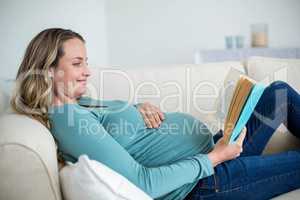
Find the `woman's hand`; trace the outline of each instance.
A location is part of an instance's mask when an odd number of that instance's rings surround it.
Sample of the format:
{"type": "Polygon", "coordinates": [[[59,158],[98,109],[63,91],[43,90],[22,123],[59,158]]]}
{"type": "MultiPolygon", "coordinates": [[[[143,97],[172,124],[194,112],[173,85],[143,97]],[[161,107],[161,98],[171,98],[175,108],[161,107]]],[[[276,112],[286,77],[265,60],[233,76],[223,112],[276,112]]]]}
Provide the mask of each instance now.
{"type": "Polygon", "coordinates": [[[138,105],[137,107],[139,111],[142,115],[144,119],[145,123],[148,128],[158,128],[163,120],[164,120],[164,115],[160,110],[159,108],[153,105],[148,102],[146,102],[138,105]]]}
{"type": "Polygon", "coordinates": [[[236,142],[230,144],[226,144],[224,139],[222,138],[217,142],[214,148],[208,155],[209,158],[213,164],[214,167],[219,164],[225,161],[234,159],[239,156],[243,149],[242,148],[243,142],[245,138],[246,134],[246,127],[245,127],[240,135],[236,141],[236,142]]]}

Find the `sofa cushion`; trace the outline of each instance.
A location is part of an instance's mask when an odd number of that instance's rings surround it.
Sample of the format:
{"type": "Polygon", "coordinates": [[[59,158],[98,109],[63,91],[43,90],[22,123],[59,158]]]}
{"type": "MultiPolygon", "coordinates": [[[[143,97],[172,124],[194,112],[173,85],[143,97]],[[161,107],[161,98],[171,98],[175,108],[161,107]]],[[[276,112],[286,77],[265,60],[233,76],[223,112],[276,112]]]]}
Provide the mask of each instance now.
{"type": "Polygon", "coordinates": [[[276,80],[280,80],[284,81],[288,83],[299,92],[300,92],[300,81],[299,77],[300,71],[300,59],[282,59],[278,58],[258,57],[252,57],[247,61],[247,65],[246,68],[249,76],[254,79],[265,83],[268,84],[276,80]]]}
{"type": "Polygon", "coordinates": [[[67,165],[60,170],[60,177],[63,194],[65,200],[84,200],[82,199],[97,200],[149,200],[153,199],[145,193],[124,177],[108,167],[101,163],[94,160],[90,160],[87,155],[81,155],[78,160],[75,164],[68,162],[67,161],[67,165]]]}

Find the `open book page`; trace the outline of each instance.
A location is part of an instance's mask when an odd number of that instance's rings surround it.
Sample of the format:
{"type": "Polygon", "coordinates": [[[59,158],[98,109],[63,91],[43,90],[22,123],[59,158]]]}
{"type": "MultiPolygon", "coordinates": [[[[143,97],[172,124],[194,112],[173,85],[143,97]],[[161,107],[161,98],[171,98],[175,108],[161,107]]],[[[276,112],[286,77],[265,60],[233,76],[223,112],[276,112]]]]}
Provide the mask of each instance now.
{"type": "Polygon", "coordinates": [[[228,111],[225,121],[224,132],[224,138],[227,144],[228,143],[229,143],[232,133],[234,129],[246,102],[251,92],[251,91],[255,84],[255,81],[251,79],[246,76],[242,75],[236,85],[232,98],[228,111]]]}

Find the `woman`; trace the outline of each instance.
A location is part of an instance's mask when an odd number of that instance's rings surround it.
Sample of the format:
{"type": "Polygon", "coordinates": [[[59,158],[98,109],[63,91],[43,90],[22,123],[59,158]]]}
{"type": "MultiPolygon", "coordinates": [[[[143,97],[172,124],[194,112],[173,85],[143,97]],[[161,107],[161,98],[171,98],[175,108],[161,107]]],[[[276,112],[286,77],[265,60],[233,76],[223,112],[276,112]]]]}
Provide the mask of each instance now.
{"type": "Polygon", "coordinates": [[[36,119],[49,128],[57,141],[59,149],[64,159],[73,162],[82,154],[86,154],[92,159],[98,160],[124,176],[155,199],[197,200],[202,199],[267,199],[300,187],[300,150],[273,155],[261,156],[263,149],[277,127],[283,122],[294,135],[299,137],[300,126],[297,122],[300,117],[300,97],[289,85],[283,82],[275,82],[266,89],[246,126],[236,143],[225,145],[221,131],[213,137],[205,125],[191,115],[175,112],[163,113],[156,107],[148,103],[131,105],[124,101],[95,100],[81,97],[86,89],[86,83],[90,73],[87,64],[85,41],[79,34],[72,31],[57,28],[43,30],[30,42],[18,72],[16,94],[12,100],[12,106],[18,112],[36,119]]]}

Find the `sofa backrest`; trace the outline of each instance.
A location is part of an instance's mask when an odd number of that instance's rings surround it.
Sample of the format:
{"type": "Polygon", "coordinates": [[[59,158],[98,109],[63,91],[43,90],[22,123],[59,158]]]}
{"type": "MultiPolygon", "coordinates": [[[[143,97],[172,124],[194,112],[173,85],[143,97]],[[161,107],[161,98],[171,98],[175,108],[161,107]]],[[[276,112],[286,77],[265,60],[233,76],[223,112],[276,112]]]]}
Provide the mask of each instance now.
{"type": "Polygon", "coordinates": [[[219,96],[219,91],[223,86],[224,80],[230,69],[233,68],[243,72],[245,67],[239,62],[223,62],[221,63],[213,63],[197,65],[174,65],[152,66],[144,66],[140,68],[109,67],[105,68],[91,68],[92,74],[90,78],[86,95],[94,98],[103,99],[118,99],[125,100],[131,103],[144,102],[148,101],[160,107],[163,112],[184,112],[189,113],[206,122],[206,117],[216,114],[216,100],[219,96]]]}
{"type": "Polygon", "coordinates": [[[300,81],[299,77],[300,75],[300,59],[284,59],[278,58],[258,57],[252,57],[248,59],[246,67],[247,72],[250,77],[258,81],[260,81],[266,84],[268,84],[276,80],[279,80],[284,81],[288,83],[295,89],[299,92],[300,92],[300,81]]]}
{"type": "Polygon", "coordinates": [[[10,106],[10,102],[9,101],[12,94],[12,91],[14,87],[15,82],[14,81],[10,79],[6,80],[7,79],[1,79],[0,77],[0,115],[1,115],[5,113],[11,112],[12,110],[10,106]]]}
{"type": "Polygon", "coordinates": [[[0,85],[0,115],[5,111],[8,105],[8,103],[9,99],[7,94],[3,92],[5,91],[4,90],[0,85]]]}

